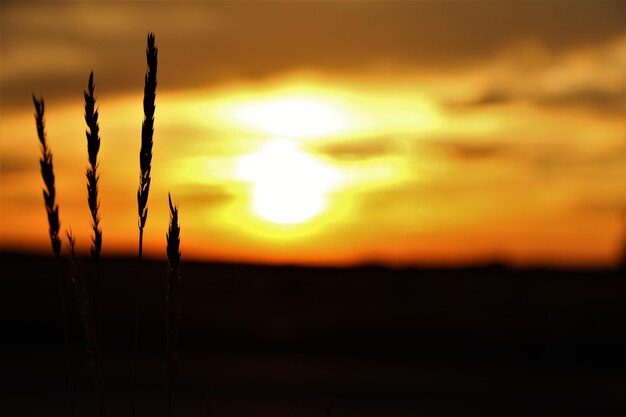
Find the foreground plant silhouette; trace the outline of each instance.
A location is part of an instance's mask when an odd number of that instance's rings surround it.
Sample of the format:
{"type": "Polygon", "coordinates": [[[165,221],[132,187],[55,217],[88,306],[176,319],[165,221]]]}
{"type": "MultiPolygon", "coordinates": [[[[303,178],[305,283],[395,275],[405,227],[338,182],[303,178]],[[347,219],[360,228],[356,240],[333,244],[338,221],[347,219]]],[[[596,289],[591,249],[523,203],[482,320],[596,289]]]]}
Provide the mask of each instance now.
{"type": "Polygon", "coordinates": [[[166,286],[166,343],[165,347],[166,359],[165,363],[167,383],[168,417],[172,417],[173,390],[177,368],[177,343],[179,330],[180,312],[180,307],[179,286],[181,277],[180,272],[180,228],[178,222],[178,208],[172,204],[171,196],[168,194],[169,207],[170,211],[170,222],[168,230],[166,234],[168,266],[168,272],[166,286]]]}
{"type": "MultiPolygon", "coordinates": [[[[92,234],[92,241],[90,252],[96,267],[96,283],[93,301],[97,325],[94,331],[96,335],[97,346],[94,347],[98,354],[94,369],[96,374],[101,416],[106,415],[106,405],[104,397],[104,367],[102,353],[102,336],[103,332],[102,319],[101,297],[102,291],[100,257],[102,242],[102,232],[100,225],[98,186],[99,176],[97,172],[98,164],[98,154],[100,147],[100,142],[98,119],[98,111],[94,94],[95,89],[93,71],[89,75],[87,91],[84,92],[85,106],[85,121],[87,125],[86,135],[89,165],[86,170],[88,202],[91,218],[92,234]]],[[[85,295],[89,294],[85,288],[85,295]]]]}
{"type": "MultiPolygon", "coordinates": [[[[89,164],[86,171],[88,201],[92,232],[90,252],[96,266],[97,280],[96,297],[92,297],[76,253],[76,240],[70,229],[67,233],[68,245],[69,275],[73,288],[89,364],[95,373],[100,417],[106,417],[106,405],[104,391],[104,372],[100,314],[94,314],[93,302],[101,292],[100,265],[101,260],[102,232],[100,225],[98,186],[98,154],[100,146],[98,115],[94,93],[95,87],[91,71],[87,88],[84,93],[87,148],[89,164]]],[[[139,221],[139,273],[135,281],[134,296],[134,325],[132,391],[132,415],[136,416],[139,312],[139,292],[141,283],[143,234],[148,212],[147,202],[150,186],[156,87],[157,51],[154,34],[149,33],[146,52],[148,68],[145,78],[144,97],[144,116],[140,154],[140,164],[141,172],[139,189],[137,193],[139,221]]],[[[170,221],[166,237],[167,244],[168,270],[166,286],[166,318],[165,363],[168,407],[167,414],[171,417],[173,409],[173,389],[177,370],[178,356],[177,346],[180,316],[180,229],[178,221],[178,210],[168,193],[170,221]]],[[[51,153],[46,142],[44,124],[44,100],[33,97],[36,111],[35,117],[42,154],[40,162],[45,188],[43,192],[49,227],[49,233],[59,273],[59,289],[64,327],[67,374],[71,416],[75,417],[75,405],[70,353],[69,330],[60,260],[61,242],[59,235],[60,224],[57,206],[51,153]]]]}
{"type": "Polygon", "coordinates": [[[136,416],[137,367],[139,332],[139,297],[140,283],[142,279],[142,263],[143,233],[148,213],[148,200],[151,178],[151,169],[154,123],[155,102],[157,81],[157,58],[158,50],[155,45],[155,37],[153,33],[148,33],[146,55],[148,68],[145,77],[143,106],[144,112],[144,120],[142,124],[140,156],[140,182],[137,194],[139,222],[139,247],[138,251],[139,271],[135,284],[135,303],[134,338],[133,346],[132,405],[132,417],[136,416]]]}
{"type": "Polygon", "coordinates": [[[63,323],[65,352],[65,361],[69,399],[70,415],[75,417],[75,407],[74,390],[72,374],[72,363],[69,339],[69,329],[62,272],[61,268],[60,259],[61,242],[59,236],[60,223],[58,206],[56,202],[55,179],[52,158],[52,154],[47,144],[45,132],[44,107],[44,102],[43,98],[37,99],[33,94],[33,99],[35,110],[36,127],[42,155],[40,162],[41,172],[45,187],[43,193],[49,228],[49,234],[53,251],[55,258],[58,275],[59,296],[61,309],[61,315],[63,323]]]}
{"type": "Polygon", "coordinates": [[[85,343],[85,348],[89,363],[95,375],[98,395],[99,412],[101,417],[106,417],[106,406],[104,392],[102,353],[100,347],[100,343],[93,316],[93,312],[87,284],[78,259],[75,252],[75,239],[71,231],[66,232],[68,242],[67,246],[69,262],[69,274],[74,290],[80,321],[85,343]]]}
{"type": "Polygon", "coordinates": [[[102,232],[100,226],[99,204],[98,193],[98,184],[99,176],[97,172],[98,164],[97,158],[100,147],[100,143],[98,119],[98,111],[95,105],[96,101],[94,94],[95,85],[93,79],[93,70],[90,74],[88,84],[88,90],[84,92],[85,104],[85,119],[88,129],[86,133],[89,165],[86,171],[88,197],[88,201],[91,217],[91,223],[93,232],[92,241],[92,245],[90,251],[97,267],[99,267],[102,242],[102,232]]]}

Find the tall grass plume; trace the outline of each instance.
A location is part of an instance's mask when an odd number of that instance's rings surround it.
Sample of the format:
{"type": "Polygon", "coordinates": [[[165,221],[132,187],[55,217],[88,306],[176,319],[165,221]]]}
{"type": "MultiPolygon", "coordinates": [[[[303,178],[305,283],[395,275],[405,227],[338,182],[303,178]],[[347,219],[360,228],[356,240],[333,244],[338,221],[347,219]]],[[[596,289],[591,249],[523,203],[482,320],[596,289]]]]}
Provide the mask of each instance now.
{"type": "MultiPolygon", "coordinates": [[[[87,127],[85,132],[87,141],[88,160],[89,164],[86,170],[88,204],[91,216],[92,238],[90,252],[96,267],[95,277],[96,281],[95,290],[93,299],[94,311],[96,315],[97,331],[99,349],[102,354],[103,347],[102,302],[102,288],[100,262],[100,256],[102,245],[102,231],[100,227],[100,216],[99,211],[100,203],[98,195],[98,184],[99,180],[98,167],[98,156],[101,140],[99,134],[99,127],[98,120],[99,116],[94,93],[95,88],[93,70],[89,76],[88,85],[87,89],[84,93],[85,105],[85,114],[84,116],[87,127]]],[[[104,380],[104,360],[101,356],[100,361],[102,375],[98,375],[104,380]]],[[[104,381],[100,381],[103,386],[104,381]]]]}
{"type": "Polygon", "coordinates": [[[44,202],[47,214],[49,229],[49,234],[55,258],[59,259],[60,255],[61,245],[59,234],[60,225],[58,205],[56,203],[55,179],[52,158],[52,154],[48,146],[45,133],[44,104],[43,98],[37,99],[33,94],[33,100],[36,112],[35,113],[36,125],[42,156],[40,160],[40,168],[45,187],[43,191],[44,202]]]}
{"type": "Polygon", "coordinates": [[[70,415],[75,417],[75,411],[74,388],[72,374],[72,362],[69,338],[69,329],[63,279],[60,262],[61,242],[59,235],[60,224],[59,215],[59,209],[56,202],[55,179],[53,165],[52,154],[46,140],[44,115],[45,109],[43,98],[38,98],[33,95],[33,101],[35,108],[35,113],[36,127],[41,151],[40,168],[45,187],[43,191],[44,203],[47,215],[50,239],[57,266],[59,295],[62,323],[63,322],[66,375],[68,388],[70,415]]]}
{"type": "Polygon", "coordinates": [[[138,208],[139,246],[138,250],[139,272],[135,282],[135,309],[133,355],[132,394],[131,415],[135,417],[136,413],[137,370],[139,335],[139,292],[142,273],[143,232],[147,220],[148,210],[148,198],[150,189],[152,152],[153,142],[155,105],[157,78],[157,60],[158,50],[155,45],[155,37],[153,33],[149,33],[147,39],[146,58],[148,67],[145,76],[143,105],[144,115],[141,134],[140,163],[140,180],[137,194],[138,208]]]}
{"type": "Polygon", "coordinates": [[[88,129],[86,132],[89,165],[86,171],[88,197],[88,201],[91,217],[91,224],[93,233],[92,238],[92,243],[90,251],[93,258],[97,265],[99,264],[102,241],[102,231],[100,227],[99,203],[98,194],[98,186],[99,176],[97,172],[98,164],[98,154],[100,147],[100,141],[98,119],[98,111],[94,94],[95,87],[93,77],[93,71],[89,75],[88,90],[84,92],[85,106],[85,119],[88,129]]]}
{"type": "Polygon", "coordinates": [[[139,228],[142,232],[146,223],[148,212],[148,198],[150,189],[151,175],[151,167],[153,140],[155,104],[157,80],[157,58],[158,50],[155,45],[155,37],[153,33],[149,33],[147,40],[147,48],[146,53],[148,69],[145,76],[143,107],[144,111],[144,120],[142,124],[140,156],[140,184],[137,195],[139,220],[139,228]]]}

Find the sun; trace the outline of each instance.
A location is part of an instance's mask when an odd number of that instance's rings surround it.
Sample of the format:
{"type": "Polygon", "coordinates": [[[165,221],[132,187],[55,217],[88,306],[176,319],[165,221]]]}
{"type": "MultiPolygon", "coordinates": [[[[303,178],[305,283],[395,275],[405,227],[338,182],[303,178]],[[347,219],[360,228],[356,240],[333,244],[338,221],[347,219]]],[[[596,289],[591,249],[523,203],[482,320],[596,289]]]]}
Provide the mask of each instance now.
{"type": "Polygon", "coordinates": [[[298,149],[294,142],[281,139],[268,142],[259,152],[244,156],[238,162],[238,177],[254,184],[252,200],[252,208],[257,215],[267,221],[280,224],[293,224],[302,223],[321,213],[326,207],[325,196],[338,181],[339,177],[337,170],[325,165],[313,156],[298,149]]]}

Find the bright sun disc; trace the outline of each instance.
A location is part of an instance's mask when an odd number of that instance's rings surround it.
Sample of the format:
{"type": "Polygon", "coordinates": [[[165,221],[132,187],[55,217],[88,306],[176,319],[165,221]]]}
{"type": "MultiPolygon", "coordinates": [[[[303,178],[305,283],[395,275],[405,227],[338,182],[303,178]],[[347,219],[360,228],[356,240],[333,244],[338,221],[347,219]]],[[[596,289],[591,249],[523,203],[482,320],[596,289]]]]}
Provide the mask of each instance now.
{"type": "Polygon", "coordinates": [[[266,144],[260,152],[242,157],[239,161],[238,173],[241,179],[254,183],[253,198],[253,208],[257,215],[266,220],[274,223],[287,224],[303,223],[323,211],[325,207],[325,195],[336,182],[339,174],[333,169],[324,165],[312,156],[299,150],[293,142],[286,140],[275,140],[266,144]]]}

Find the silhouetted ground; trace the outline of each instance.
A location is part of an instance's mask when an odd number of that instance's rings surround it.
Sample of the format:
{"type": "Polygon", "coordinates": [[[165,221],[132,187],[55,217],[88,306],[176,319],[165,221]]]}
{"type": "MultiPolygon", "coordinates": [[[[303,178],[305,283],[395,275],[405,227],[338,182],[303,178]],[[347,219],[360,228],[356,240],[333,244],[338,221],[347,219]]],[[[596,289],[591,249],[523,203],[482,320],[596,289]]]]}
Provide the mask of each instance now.
{"type": "MultiPolygon", "coordinates": [[[[617,271],[602,270],[572,271],[493,267],[443,270],[421,269],[393,270],[375,267],[333,269],[186,263],[183,267],[179,376],[175,400],[175,416],[203,416],[203,400],[212,385],[216,401],[214,416],[324,417],[324,396],[333,397],[333,416],[579,416],[626,415],[626,279],[617,271]]],[[[2,323],[0,416],[67,416],[62,337],[54,260],[48,258],[5,253],[1,255],[2,323]]],[[[106,374],[110,416],[130,416],[132,292],[137,260],[105,259],[103,263],[103,301],[106,374]]],[[[165,415],[164,347],[165,262],[146,261],[142,286],[138,409],[140,416],[165,415]]],[[[70,318],[80,417],[98,415],[93,379],[87,367],[74,304],[70,318]]],[[[82,262],[88,274],[92,263],[87,259],[82,262]]]]}

